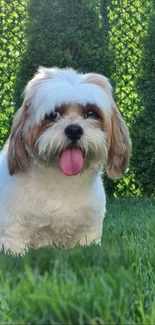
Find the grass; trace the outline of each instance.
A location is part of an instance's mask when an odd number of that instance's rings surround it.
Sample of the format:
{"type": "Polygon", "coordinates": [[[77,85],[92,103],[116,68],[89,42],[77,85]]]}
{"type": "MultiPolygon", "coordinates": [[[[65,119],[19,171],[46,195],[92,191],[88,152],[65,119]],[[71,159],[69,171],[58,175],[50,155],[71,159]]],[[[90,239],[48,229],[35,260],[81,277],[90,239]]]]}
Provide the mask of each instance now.
{"type": "Polygon", "coordinates": [[[108,203],[107,214],[104,225],[103,238],[101,248],[95,245],[86,248],[78,247],[71,249],[63,250],[59,248],[45,248],[37,250],[32,250],[24,257],[17,257],[7,256],[2,253],[0,255],[0,324],[78,324],[82,325],[90,324],[94,325],[111,324],[155,324],[155,199],[125,199],[109,201],[108,203]]]}

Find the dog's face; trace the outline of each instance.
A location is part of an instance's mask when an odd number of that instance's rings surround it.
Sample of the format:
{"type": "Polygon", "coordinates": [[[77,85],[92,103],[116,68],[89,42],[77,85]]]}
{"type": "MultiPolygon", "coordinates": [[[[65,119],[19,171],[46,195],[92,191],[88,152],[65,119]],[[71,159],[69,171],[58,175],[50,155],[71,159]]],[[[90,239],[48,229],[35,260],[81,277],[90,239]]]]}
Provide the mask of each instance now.
{"type": "Polygon", "coordinates": [[[25,96],[23,105],[17,113],[13,123],[9,144],[8,159],[9,170],[11,175],[20,171],[26,171],[33,160],[37,160],[41,164],[46,164],[49,166],[58,165],[63,173],[68,176],[80,174],[85,168],[100,168],[102,164],[105,165],[108,176],[112,178],[120,178],[125,172],[129,157],[130,148],[128,131],[124,121],[115,104],[112,95],[111,86],[107,78],[96,74],[79,74],[70,68],[65,70],[40,68],[38,73],[28,84],[25,91],[25,96]]]}

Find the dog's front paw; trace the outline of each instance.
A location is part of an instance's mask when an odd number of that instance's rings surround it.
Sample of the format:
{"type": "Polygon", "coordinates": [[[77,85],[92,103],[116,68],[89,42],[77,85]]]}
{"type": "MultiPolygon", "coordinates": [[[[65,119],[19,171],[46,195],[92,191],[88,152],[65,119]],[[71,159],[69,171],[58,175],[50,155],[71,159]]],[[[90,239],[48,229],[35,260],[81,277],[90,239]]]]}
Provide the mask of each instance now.
{"type": "Polygon", "coordinates": [[[25,254],[28,249],[26,245],[22,242],[15,240],[13,241],[6,238],[4,242],[2,243],[0,243],[0,251],[2,251],[6,253],[6,254],[19,255],[25,255],[25,254]]]}

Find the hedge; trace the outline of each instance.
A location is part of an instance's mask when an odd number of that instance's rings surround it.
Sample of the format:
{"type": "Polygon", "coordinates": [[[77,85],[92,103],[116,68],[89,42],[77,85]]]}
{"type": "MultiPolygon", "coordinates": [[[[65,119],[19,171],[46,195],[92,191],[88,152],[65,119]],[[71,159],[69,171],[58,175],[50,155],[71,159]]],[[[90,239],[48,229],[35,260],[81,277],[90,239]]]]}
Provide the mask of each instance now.
{"type": "Polygon", "coordinates": [[[135,174],[140,186],[142,193],[146,195],[155,195],[155,3],[153,3],[152,12],[150,19],[148,33],[144,43],[144,47],[142,64],[141,75],[139,81],[139,92],[141,100],[141,111],[135,122],[132,129],[133,144],[133,155],[132,162],[135,170],[135,174]]]}
{"type": "Polygon", "coordinates": [[[93,71],[105,73],[107,75],[109,70],[108,49],[108,36],[107,19],[103,17],[99,20],[98,4],[98,0],[93,1],[91,6],[90,0],[51,0],[44,1],[40,0],[30,0],[28,7],[28,17],[26,33],[27,45],[25,53],[21,62],[20,69],[17,77],[17,81],[15,89],[15,97],[16,109],[21,105],[21,92],[24,88],[27,82],[33,75],[40,64],[47,67],[57,66],[62,67],[70,66],[79,70],[86,71],[93,71]]]}
{"type": "MultiPolygon", "coordinates": [[[[1,30],[0,47],[0,99],[1,103],[0,120],[0,148],[8,136],[14,111],[20,107],[22,100],[22,92],[27,82],[36,71],[39,65],[64,67],[71,66],[84,72],[94,71],[104,74],[111,79],[117,104],[129,127],[133,138],[133,157],[125,177],[119,181],[104,180],[109,195],[122,196],[140,195],[144,193],[154,194],[152,190],[146,191],[151,181],[154,187],[154,181],[150,180],[152,172],[150,168],[149,182],[144,185],[143,179],[147,168],[142,169],[143,180],[141,176],[141,165],[143,166],[143,159],[137,160],[133,158],[142,155],[142,151],[139,147],[138,140],[141,136],[136,137],[138,121],[143,117],[141,107],[152,107],[151,101],[144,101],[145,94],[144,83],[145,67],[153,58],[149,51],[143,55],[144,46],[143,42],[148,30],[148,20],[152,11],[154,0],[124,0],[120,2],[116,0],[45,0],[21,0],[19,4],[18,0],[2,0],[0,7],[1,30]]],[[[151,139],[147,144],[148,152],[153,152],[154,145],[151,139]]],[[[151,93],[152,84],[147,80],[145,86],[149,87],[151,93]]],[[[152,123],[149,130],[153,139],[153,128],[152,123]]],[[[142,123],[142,129],[147,127],[142,123]]],[[[154,158],[149,155],[149,160],[154,158]]],[[[154,120],[151,118],[149,123],[154,120]]]]}

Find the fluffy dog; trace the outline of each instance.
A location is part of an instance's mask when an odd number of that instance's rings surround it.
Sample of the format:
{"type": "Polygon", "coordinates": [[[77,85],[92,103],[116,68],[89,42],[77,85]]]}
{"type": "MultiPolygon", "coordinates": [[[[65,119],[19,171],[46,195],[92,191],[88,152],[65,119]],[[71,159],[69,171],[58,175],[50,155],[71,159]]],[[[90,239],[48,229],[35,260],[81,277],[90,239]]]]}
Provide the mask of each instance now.
{"type": "Polygon", "coordinates": [[[100,244],[102,233],[102,226],[106,208],[106,202],[102,179],[102,167],[103,165],[109,178],[121,178],[124,174],[129,160],[130,144],[128,129],[113,99],[111,86],[107,78],[101,75],[92,73],[82,74],[72,69],[45,68],[40,67],[37,73],[25,88],[23,105],[17,112],[13,122],[11,134],[0,155],[0,248],[4,247],[5,251],[10,250],[14,253],[23,253],[28,245],[37,247],[49,245],[59,245],[63,247],[71,247],[77,244],[88,245],[94,242],[100,244]]]}

